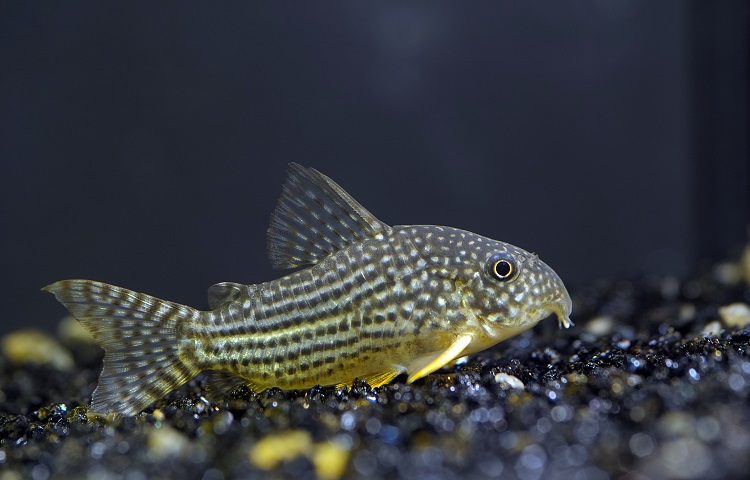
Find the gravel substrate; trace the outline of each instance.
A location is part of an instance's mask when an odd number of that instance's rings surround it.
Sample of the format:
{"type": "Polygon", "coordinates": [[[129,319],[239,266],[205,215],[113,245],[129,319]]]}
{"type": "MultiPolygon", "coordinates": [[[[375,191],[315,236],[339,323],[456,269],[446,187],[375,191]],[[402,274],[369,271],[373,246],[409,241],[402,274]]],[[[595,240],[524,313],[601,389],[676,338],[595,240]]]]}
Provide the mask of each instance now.
{"type": "Polygon", "coordinates": [[[738,265],[716,265],[686,281],[652,277],[598,283],[573,293],[575,328],[560,331],[552,319],[518,337],[408,386],[404,376],[376,391],[361,383],[350,389],[320,388],[290,392],[274,389],[258,395],[239,390],[223,403],[214,404],[202,397],[202,376],[130,419],[87,416],[87,406],[101,367],[101,352],[95,346],[70,338],[60,341],[75,363],[20,358],[6,347],[0,359],[0,480],[63,478],[179,478],[183,479],[274,478],[461,478],[546,479],[671,478],[684,479],[745,478],[750,470],[750,325],[744,309],[750,301],[750,291],[738,265]]]}

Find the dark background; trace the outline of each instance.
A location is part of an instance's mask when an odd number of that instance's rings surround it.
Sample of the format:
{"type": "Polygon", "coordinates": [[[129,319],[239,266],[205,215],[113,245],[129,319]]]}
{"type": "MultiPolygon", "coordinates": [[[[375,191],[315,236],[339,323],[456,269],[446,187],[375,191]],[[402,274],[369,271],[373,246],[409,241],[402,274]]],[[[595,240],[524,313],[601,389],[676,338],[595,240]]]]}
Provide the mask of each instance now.
{"type": "Polygon", "coordinates": [[[66,277],[99,279],[205,309],[205,289],[218,281],[262,282],[282,275],[270,269],[265,250],[265,231],[289,162],[295,161],[326,172],[383,221],[392,224],[443,224],[467,229],[538,252],[573,289],[596,278],[625,276],[644,271],[684,275],[706,259],[735,255],[745,240],[750,208],[748,140],[748,60],[750,23],[747,2],[646,1],[538,2],[387,2],[265,3],[1,2],[0,7],[0,262],[3,315],[0,333],[22,326],[53,328],[66,311],[39,288],[66,277]]]}

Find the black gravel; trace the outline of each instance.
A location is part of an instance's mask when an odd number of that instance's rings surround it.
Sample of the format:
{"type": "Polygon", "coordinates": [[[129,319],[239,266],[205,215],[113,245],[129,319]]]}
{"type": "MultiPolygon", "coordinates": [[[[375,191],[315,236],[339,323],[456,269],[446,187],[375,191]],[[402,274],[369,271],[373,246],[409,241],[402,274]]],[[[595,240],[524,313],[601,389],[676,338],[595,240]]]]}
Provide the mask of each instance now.
{"type": "Polygon", "coordinates": [[[191,479],[316,477],[312,454],[300,454],[262,471],[249,457],[259,440],[290,431],[308,431],[313,444],[333,443],[346,461],[343,477],[383,478],[628,479],[659,478],[694,479],[745,478],[750,468],[750,327],[726,329],[714,337],[702,333],[707,324],[719,320],[718,307],[735,302],[750,303],[750,288],[741,283],[723,284],[711,269],[686,281],[652,277],[598,283],[574,293],[576,328],[559,331],[553,319],[516,338],[471,358],[467,362],[406,386],[403,376],[394,383],[375,390],[362,383],[350,389],[319,388],[289,392],[274,389],[258,395],[239,390],[223,403],[213,404],[202,397],[200,377],[133,418],[88,418],[87,405],[101,366],[101,353],[93,346],[68,344],[79,367],[72,373],[62,373],[49,366],[14,366],[0,356],[0,480],[19,478],[116,478],[141,479],[165,477],[191,479]],[[525,385],[521,390],[499,380],[502,373],[518,378],[525,385]]]}

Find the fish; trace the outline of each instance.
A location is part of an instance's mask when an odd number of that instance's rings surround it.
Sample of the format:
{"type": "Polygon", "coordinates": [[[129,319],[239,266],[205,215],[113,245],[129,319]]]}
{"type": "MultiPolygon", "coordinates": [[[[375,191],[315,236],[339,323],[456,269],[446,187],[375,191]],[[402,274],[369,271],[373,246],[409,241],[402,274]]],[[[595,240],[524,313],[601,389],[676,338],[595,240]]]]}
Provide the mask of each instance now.
{"type": "Polygon", "coordinates": [[[210,371],[205,390],[213,395],[226,394],[243,384],[256,394],[272,387],[288,390],[351,385],[355,380],[366,381],[372,388],[382,387],[404,373],[410,384],[465,356],[480,352],[530,328],[548,316],[556,315],[560,327],[571,327],[572,300],[559,276],[536,255],[516,246],[456,228],[431,225],[390,226],[376,218],[333,180],[314,169],[291,163],[267,232],[268,255],[275,269],[296,269],[286,276],[260,284],[220,283],[208,288],[208,310],[201,310],[102,282],[81,279],[61,280],[46,287],[90,333],[104,350],[103,368],[89,409],[97,413],[133,416],[204,371],[210,371]]]}

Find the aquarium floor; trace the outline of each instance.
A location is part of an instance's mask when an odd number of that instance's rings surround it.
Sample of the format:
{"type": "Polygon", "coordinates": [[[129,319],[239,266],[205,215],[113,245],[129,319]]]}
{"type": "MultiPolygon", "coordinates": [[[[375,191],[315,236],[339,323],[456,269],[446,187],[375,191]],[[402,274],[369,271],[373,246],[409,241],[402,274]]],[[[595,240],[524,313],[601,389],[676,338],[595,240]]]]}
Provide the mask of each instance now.
{"type": "Polygon", "coordinates": [[[240,389],[223,402],[211,403],[202,396],[202,376],[132,418],[94,417],[86,412],[101,366],[101,352],[91,344],[67,344],[76,365],[65,373],[49,365],[18,365],[0,356],[0,480],[63,478],[171,478],[216,480],[234,478],[387,478],[620,479],[676,478],[681,479],[745,478],[750,466],[750,328],[721,324],[718,308],[734,302],[750,303],[750,289],[741,282],[723,283],[713,267],[685,281],[647,276],[630,280],[604,281],[573,292],[575,328],[559,331],[551,318],[535,329],[408,386],[402,376],[389,385],[374,390],[361,383],[350,389],[321,388],[287,392],[274,389],[256,395],[240,389]]]}

